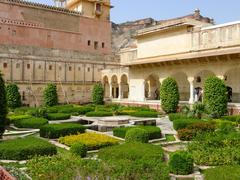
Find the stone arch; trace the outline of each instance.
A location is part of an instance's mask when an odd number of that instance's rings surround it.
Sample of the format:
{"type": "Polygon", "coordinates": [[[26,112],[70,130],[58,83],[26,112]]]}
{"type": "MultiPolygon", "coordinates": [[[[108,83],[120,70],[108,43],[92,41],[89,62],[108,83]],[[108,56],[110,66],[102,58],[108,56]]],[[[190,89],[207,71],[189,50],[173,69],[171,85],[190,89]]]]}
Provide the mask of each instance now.
{"type": "Polygon", "coordinates": [[[160,98],[160,87],[159,76],[155,74],[152,74],[148,76],[145,80],[145,98],[148,100],[159,100],[160,98]]]}
{"type": "Polygon", "coordinates": [[[121,83],[120,81],[121,85],[121,90],[120,95],[121,93],[121,98],[125,99],[128,98],[129,94],[129,89],[128,76],[125,74],[123,74],[120,79],[121,79],[121,83]]]}
{"type": "Polygon", "coordinates": [[[105,98],[109,98],[110,96],[110,87],[109,80],[108,76],[104,76],[103,79],[104,92],[104,96],[105,98]]]}
{"type": "Polygon", "coordinates": [[[117,75],[113,75],[111,78],[111,84],[112,90],[112,94],[111,94],[113,98],[118,98],[119,96],[119,88],[118,79],[117,75]]]}
{"type": "Polygon", "coordinates": [[[190,85],[188,81],[188,77],[186,73],[182,72],[177,72],[172,75],[172,76],[177,82],[179,90],[180,97],[180,101],[189,101],[190,95],[190,85]]]}
{"type": "Polygon", "coordinates": [[[225,83],[228,88],[228,90],[229,102],[238,103],[240,103],[240,67],[236,67],[238,68],[233,68],[228,70],[224,75],[224,77],[225,83]]]}

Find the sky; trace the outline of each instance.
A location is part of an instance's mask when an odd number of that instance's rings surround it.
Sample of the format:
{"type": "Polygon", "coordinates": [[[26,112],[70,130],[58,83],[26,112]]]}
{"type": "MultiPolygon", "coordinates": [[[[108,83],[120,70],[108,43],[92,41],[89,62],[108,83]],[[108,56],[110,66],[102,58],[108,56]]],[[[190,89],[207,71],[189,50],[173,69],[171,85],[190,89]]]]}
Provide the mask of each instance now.
{"type": "MultiPolygon", "coordinates": [[[[111,0],[111,2],[114,7],[111,11],[111,20],[116,23],[120,23],[128,21],[131,21],[139,19],[151,17],[156,20],[160,20],[178,17],[193,13],[196,8],[200,9],[202,15],[207,16],[214,19],[216,24],[218,24],[235,21],[240,21],[240,9],[239,11],[240,4],[240,0],[111,0]]],[[[36,2],[48,4],[52,4],[53,1],[49,0],[30,0],[36,2]]]]}

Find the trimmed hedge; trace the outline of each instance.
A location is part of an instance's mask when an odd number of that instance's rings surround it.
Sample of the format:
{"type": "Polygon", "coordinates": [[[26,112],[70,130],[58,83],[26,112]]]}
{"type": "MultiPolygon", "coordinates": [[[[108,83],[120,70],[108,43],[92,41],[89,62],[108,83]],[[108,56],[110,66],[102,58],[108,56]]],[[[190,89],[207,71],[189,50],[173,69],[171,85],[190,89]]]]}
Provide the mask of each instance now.
{"type": "Polygon", "coordinates": [[[144,180],[148,179],[155,180],[169,180],[169,172],[168,168],[163,161],[163,151],[161,147],[150,144],[134,143],[127,143],[117,146],[110,147],[100,150],[98,156],[101,161],[99,162],[105,162],[108,166],[105,165],[105,167],[109,167],[111,173],[106,173],[103,175],[109,174],[110,179],[135,179],[144,180]]]}
{"type": "Polygon", "coordinates": [[[163,110],[167,113],[173,113],[177,111],[177,108],[179,103],[179,99],[180,97],[177,83],[175,79],[170,77],[167,77],[163,82],[160,88],[160,92],[161,106],[163,110]]]}
{"type": "Polygon", "coordinates": [[[35,156],[44,156],[53,155],[57,153],[57,150],[55,146],[44,140],[34,137],[27,137],[22,139],[20,138],[17,139],[4,141],[0,143],[0,159],[11,160],[23,160],[30,159],[35,156]]]}
{"type": "Polygon", "coordinates": [[[204,99],[203,99],[205,106],[206,104],[206,109],[211,116],[214,117],[220,117],[224,115],[227,111],[228,96],[227,95],[227,88],[223,80],[220,79],[216,77],[212,76],[212,77],[207,78],[204,84],[204,96],[203,94],[204,99]]]}
{"type": "Polygon", "coordinates": [[[135,128],[139,128],[143,129],[147,131],[149,135],[149,139],[151,140],[152,139],[157,139],[161,138],[161,129],[159,127],[153,126],[138,126],[134,127],[126,127],[114,128],[113,131],[113,135],[117,137],[123,138],[124,139],[128,130],[135,128]]]}
{"type": "Polygon", "coordinates": [[[58,113],[50,113],[47,115],[47,119],[50,121],[59,120],[66,120],[71,118],[71,115],[70,114],[58,113]]]}
{"type": "Polygon", "coordinates": [[[86,133],[74,135],[71,135],[59,138],[59,142],[71,147],[73,145],[76,143],[81,143],[85,145],[86,145],[87,149],[90,150],[96,150],[102,148],[119,144],[119,140],[104,134],[94,133],[88,133],[88,132],[86,133]]]}
{"type": "Polygon", "coordinates": [[[186,128],[178,130],[178,135],[179,139],[186,141],[190,141],[191,140],[195,137],[196,137],[198,133],[205,133],[214,132],[216,128],[216,124],[213,122],[200,122],[192,124],[191,124],[186,127],[186,128]]]}
{"type": "Polygon", "coordinates": [[[71,146],[70,151],[71,153],[81,157],[83,158],[87,156],[87,146],[84,144],[80,143],[76,143],[71,146]]]}
{"type": "Polygon", "coordinates": [[[106,117],[113,116],[113,113],[111,112],[101,111],[97,111],[99,112],[90,112],[86,113],[86,116],[89,117],[106,117]]]}
{"type": "Polygon", "coordinates": [[[11,122],[18,121],[19,120],[32,118],[32,116],[30,115],[18,115],[12,114],[14,115],[9,115],[8,118],[10,121],[11,122]]]}
{"type": "Polygon", "coordinates": [[[128,143],[140,142],[141,143],[148,143],[149,139],[149,135],[147,131],[143,129],[137,128],[132,128],[134,129],[129,129],[131,130],[127,131],[125,138],[125,141],[128,143]]]}
{"type": "Polygon", "coordinates": [[[40,129],[40,136],[46,138],[53,139],[69,135],[81,133],[84,133],[86,128],[83,126],[79,124],[72,124],[68,123],[70,124],[51,124],[43,126],[40,129]]]}
{"type": "Polygon", "coordinates": [[[146,117],[153,118],[157,118],[159,114],[158,112],[150,111],[138,111],[134,112],[128,114],[135,117],[146,117]]]}
{"type": "Polygon", "coordinates": [[[179,119],[183,119],[190,118],[188,117],[184,114],[180,113],[172,113],[167,116],[169,116],[169,120],[172,121],[174,121],[179,119]]]}
{"type": "Polygon", "coordinates": [[[188,152],[182,151],[178,151],[170,155],[170,159],[169,163],[170,171],[175,174],[178,175],[184,175],[191,174],[193,172],[194,164],[193,164],[194,162],[192,157],[188,152]]]}
{"type": "Polygon", "coordinates": [[[48,124],[48,120],[44,118],[43,118],[31,117],[33,118],[25,119],[17,120],[13,121],[14,126],[15,126],[19,128],[31,128],[38,129],[44,125],[48,124]]]}
{"type": "Polygon", "coordinates": [[[203,122],[202,120],[194,118],[186,118],[175,120],[173,122],[173,126],[175,130],[178,130],[183,129],[192,124],[197,123],[203,122]]]}

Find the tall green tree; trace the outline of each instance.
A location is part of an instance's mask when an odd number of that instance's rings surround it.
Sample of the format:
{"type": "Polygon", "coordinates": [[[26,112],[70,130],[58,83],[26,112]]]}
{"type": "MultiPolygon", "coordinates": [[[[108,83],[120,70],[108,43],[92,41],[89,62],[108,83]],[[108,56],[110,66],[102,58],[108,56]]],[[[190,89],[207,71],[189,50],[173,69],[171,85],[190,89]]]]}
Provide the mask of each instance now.
{"type": "Polygon", "coordinates": [[[4,132],[5,132],[5,128],[7,123],[7,119],[6,117],[8,112],[7,107],[7,98],[6,91],[5,82],[3,78],[3,76],[0,71],[0,137],[1,139],[4,132]]]}
{"type": "Polygon", "coordinates": [[[99,84],[95,84],[92,91],[92,100],[94,104],[98,105],[102,105],[104,102],[104,88],[102,84],[98,83],[99,84]]]}
{"type": "Polygon", "coordinates": [[[9,108],[14,108],[21,107],[22,104],[21,99],[21,95],[20,95],[18,86],[15,84],[10,84],[6,86],[7,96],[7,103],[9,108]]]}
{"type": "Polygon", "coordinates": [[[55,84],[51,83],[49,84],[48,84],[44,91],[44,102],[45,106],[54,106],[58,104],[58,100],[57,87],[55,84]]]}
{"type": "Polygon", "coordinates": [[[177,83],[175,79],[171,77],[167,77],[163,82],[160,88],[160,92],[161,106],[163,110],[167,113],[173,113],[177,111],[178,106],[180,97],[177,83]]]}
{"type": "Polygon", "coordinates": [[[227,88],[223,80],[222,80],[217,77],[213,76],[208,78],[207,78],[204,84],[204,90],[203,101],[206,107],[207,112],[212,116],[217,118],[223,116],[227,111],[227,105],[228,101],[227,88]]]}

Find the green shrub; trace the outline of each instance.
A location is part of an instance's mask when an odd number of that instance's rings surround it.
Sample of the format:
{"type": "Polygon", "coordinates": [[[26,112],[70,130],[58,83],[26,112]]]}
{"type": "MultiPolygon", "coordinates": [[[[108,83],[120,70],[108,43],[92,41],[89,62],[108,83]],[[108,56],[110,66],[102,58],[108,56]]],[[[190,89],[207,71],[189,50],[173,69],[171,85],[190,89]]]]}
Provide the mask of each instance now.
{"type": "Polygon", "coordinates": [[[13,115],[9,115],[8,117],[11,123],[15,122],[13,121],[18,121],[19,120],[32,118],[32,116],[30,115],[19,115],[11,114],[13,115]]]}
{"type": "Polygon", "coordinates": [[[28,110],[27,110],[25,114],[26,114],[37,117],[41,117],[46,118],[47,116],[47,108],[43,107],[39,107],[41,108],[32,108],[28,110]]]}
{"type": "Polygon", "coordinates": [[[181,113],[171,113],[167,116],[169,116],[169,120],[172,121],[174,121],[180,119],[185,119],[190,118],[186,115],[181,113]]]}
{"type": "Polygon", "coordinates": [[[149,139],[149,135],[147,131],[143,129],[138,128],[134,128],[129,130],[128,130],[125,137],[125,140],[127,143],[138,142],[144,143],[148,143],[149,139]]]}
{"type": "Polygon", "coordinates": [[[21,95],[20,95],[18,86],[15,84],[10,84],[6,86],[7,96],[7,103],[9,108],[14,108],[12,109],[19,107],[21,107],[22,104],[21,99],[21,95]]]}
{"type": "Polygon", "coordinates": [[[102,84],[97,84],[95,85],[94,86],[92,92],[92,98],[93,104],[100,105],[101,105],[105,102],[103,101],[104,99],[104,86],[103,88],[102,84]]]}
{"type": "Polygon", "coordinates": [[[138,126],[134,127],[126,127],[114,128],[113,131],[113,135],[117,137],[123,138],[124,139],[128,130],[135,128],[139,128],[143,129],[147,131],[149,135],[149,139],[151,140],[152,139],[157,139],[161,138],[161,129],[159,127],[151,126],[138,126]]]}
{"type": "Polygon", "coordinates": [[[184,129],[180,129],[177,131],[178,135],[178,138],[183,141],[191,141],[196,135],[196,134],[193,130],[185,128],[184,129]]]}
{"type": "Polygon", "coordinates": [[[86,128],[83,126],[79,124],[72,124],[68,123],[70,124],[51,124],[43,126],[40,129],[40,135],[41,137],[53,139],[65,136],[70,135],[81,133],[84,133],[86,128]]]}
{"type": "Polygon", "coordinates": [[[47,119],[50,121],[59,120],[66,120],[71,118],[71,115],[70,114],[58,113],[50,113],[47,115],[47,119]]]}
{"type": "Polygon", "coordinates": [[[58,100],[57,87],[56,85],[51,83],[52,84],[48,84],[44,91],[44,102],[45,106],[54,106],[58,104],[58,100]]]}
{"type": "Polygon", "coordinates": [[[193,167],[194,167],[193,163],[193,159],[191,155],[188,153],[184,151],[178,151],[172,154],[171,154],[169,162],[170,171],[175,174],[178,175],[184,175],[191,174],[193,171],[193,167]]]}
{"type": "Polygon", "coordinates": [[[151,145],[148,148],[140,146],[136,147],[136,144],[133,153],[126,151],[130,149],[127,146],[125,149],[125,154],[130,154],[136,157],[136,160],[129,160],[125,158],[111,161],[110,157],[107,161],[103,160],[98,161],[90,159],[82,159],[78,157],[74,156],[63,156],[59,155],[50,157],[36,157],[27,162],[27,167],[29,175],[34,179],[43,180],[49,179],[53,180],[57,180],[82,179],[89,179],[89,177],[94,177],[94,179],[121,179],[119,180],[128,179],[133,179],[144,180],[148,179],[155,180],[169,180],[168,172],[169,173],[167,166],[163,162],[162,164],[162,159],[159,158],[162,153],[160,148],[156,146],[151,145]],[[156,152],[153,157],[151,156],[147,157],[148,153],[156,152]],[[138,152],[140,156],[136,156],[138,152]]]}
{"type": "Polygon", "coordinates": [[[215,166],[224,165],[230,165],[239,164],[240,162],[240,132],[234,131],[236,132],[226,132],[217,131],[210,133],[206,133],[200,134],[193,139],[192,143],[189,144],[188,147],[189,152],[193,155],[194,160],[196,164],[201,165],[215,166]]]}
{"type": "Polygon", "coordinates": [[[213,168],[208,169],[204,171],[204,179],[209,180],[239,180],[240,170],[240,165],[237,165],[233,166],[225,166],[213,168]]]}
{"type": "Polygon", "coordinates": [[[224,116],[220,118],[227,121],[237,122],[235,123],[240,123],[240,115],[236,115],[234,116],[224,116]]]}
{"type": "Polygon", "coordinates": [[[198,123],[191,124],[186,127],[186,128],[178,130],[178,136],[180,140],[189,141],[193,139],[197,134],[201,133],[205,133],[214,132],[216,128],[216,126],[214,122],[196,122],[198,123]]]}
{"type": "Polygon", "coordinates": [[[158,117],[159,113],[158,112],[146,111],[135,111],[137,112],[129,113],[131,116],[138,117],[145,117],[154,118],[158,117]]]}
{"type": "Polygon", "coordinates": [[[98,158],[103,162],[107,164],[111,171],[110,175],[111,179],[137,179],[142,180],[146,179],[157,180],[169,180],[169,171],[167,167],[163,162],[163,151],[161,147],[149,144],[135,143],[127,143],[117,146],[110,147],[100,150],[98,158]]]}
{"type": "Polygon", "coordinates": [[[17,120],[13,121],[14,125],[15,126],[19,128],[31,128],[38,129],[44,125],[48,124],[48,120],[44,118],[43,118],[31,117],[33,118],[25,119],[17,120]]]}
{"type": "Polygon", "coordinates": [[[160,92],[161,106],[163,110],[167,113],[173,113],[177,111],[179,100],[179,93],[178,86],[176,80],[170,77],[164,80],[160,88],[160,92]]]}
{"type": "Polygon", "coordinates": [[[80,115],[85,115],[86,113],[94,111],[94,107],[86,106],[82,106],[84,107],[78,107],[77,109],[77,113],[80,115]]]}
{"type": "Polygon", "coordinates": [[[103,112],[100,111],[98,112],[90,112],[86,113],[86,116],[89,117],[104,117],[113,116],[113,113],[111,112],[101,111],[103,112]]]}
{"type": "Polygon", "coordinates": [[[86,157],[87,153],[87,148],[85,144],[79,143],[74,143],[71,147],[70,149],[71,153],[72,153],[79,156],[83,158],[84,157],[86,157]]]}
{"type": "Polygon", "coordinates": [[[199,103],[194,103],[192,109],[191,111],[190,109],[190,113],[192,113],[193,117],[195,117],[201,119],[203,115],[205,112],[205,105],[203,103],[197,102],[199,103]]]}
{"type": "Polygon", "coordinates": [[[0,139],[1,139],[4,132],[5,132],[5,128],[7,124],[7,112],[8,114],[7,105],[7,96],[5,84],[4,80],[0,71],[0,139]]]}
{"type": "Polygon", "coordinates": [[[220,79],[216,77],[208,77],[204,84],[204,96],[203,94],[204,100],[203,98],[205,106],[206,104],[206,109],[211,116],[214,117],[220,117],[224,115],[227,111],[227,106],[228,100],[227,93],[227,89],[223,81],[220,79]]]}
{"type": "Polygon", "coordinates": [[[180,119],[173,121],[173,126],[175,130],[183,129],[190,125],[195,123],[199,123],[203,121],[202,120],[194,118],[182,118],[184,119],[180,119]]]}
{"type": "Polygon", "coordinates": [[[35,110],[37,108],[32,107],[28,107],[24,106],[25,107],[22,107],[14,109],[14,114],[18,115],[22,115],[26,113],[27,113],[27,111],[35,110]]]}
{"type": "Polygon", "coordinates": [[[48,142],[35,137],[28,137],[24,138],[19,138],[17,139],[4,141],[0,143],[0,159],[13,160],[24,160],[29,159],[35,156],[39,156],[52,155],[57,153],[56,147],[48,142]]]}

